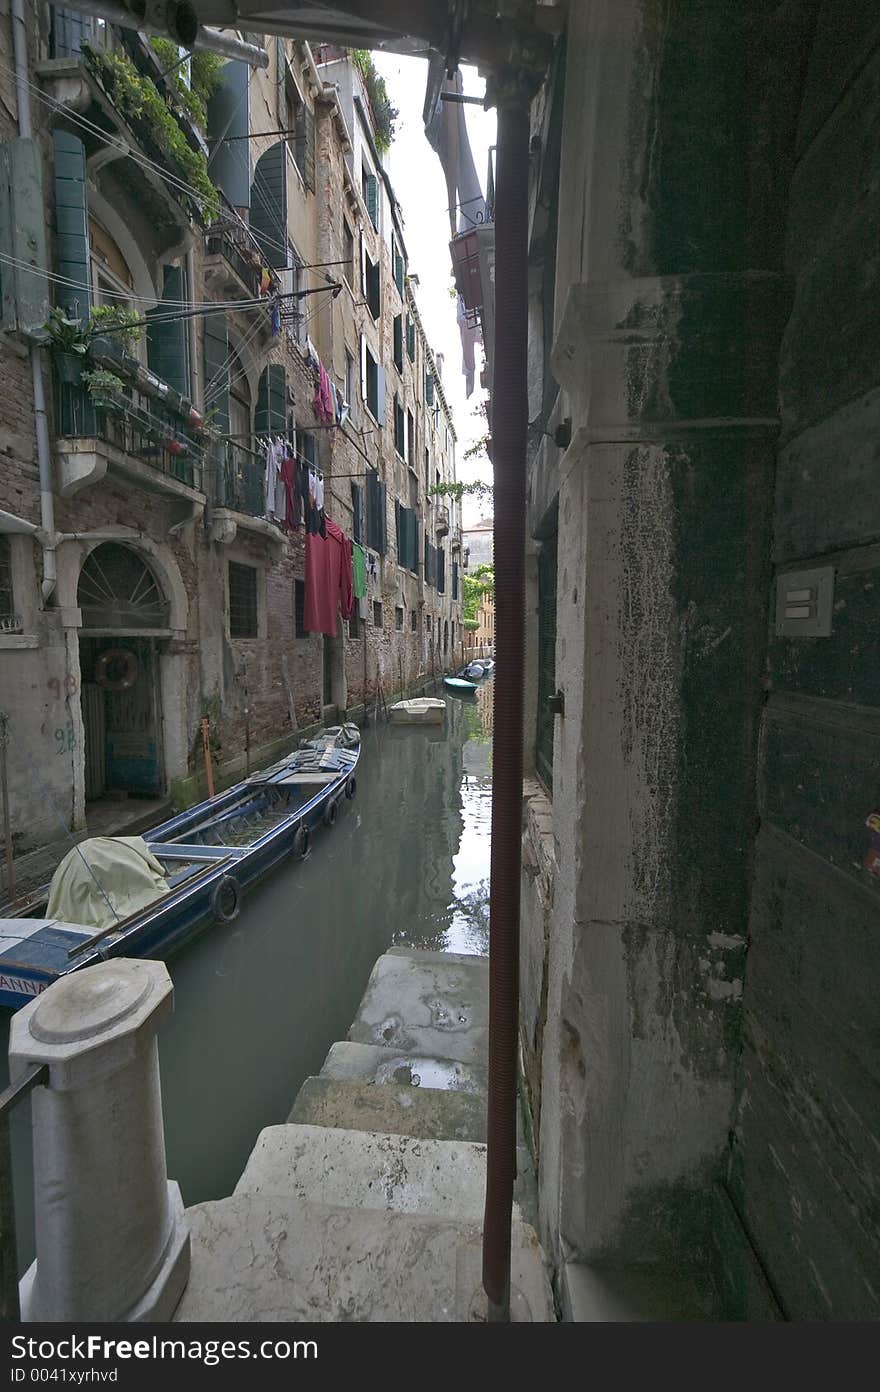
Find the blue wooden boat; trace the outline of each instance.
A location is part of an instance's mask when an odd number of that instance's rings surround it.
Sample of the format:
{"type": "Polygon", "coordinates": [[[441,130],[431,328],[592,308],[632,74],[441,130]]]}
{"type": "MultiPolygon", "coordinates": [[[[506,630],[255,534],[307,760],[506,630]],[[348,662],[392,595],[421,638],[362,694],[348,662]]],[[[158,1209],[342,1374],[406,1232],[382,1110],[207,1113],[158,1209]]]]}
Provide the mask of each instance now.
{"type": "MultiPolygon", "coordinates": [[[[160,863],[168,889],[156,899],[108,928],[46,917],[51,888],[47,886],[5,911],[13,917],[0,917],[0,1004],[15,1011],[63,975],[115,956],[163,958],[214,923],[230,921],[238,915],[245,890],[277,866],[308,855],[312,829],[334,825],[340,808],[355,795],[360,743],[358,727],[347,725],[324,730],[289,757],[143,834],[147,850],[160,863]]],[[[79,849],[87,856],[88,842],[82,842],[79,849]]]]}

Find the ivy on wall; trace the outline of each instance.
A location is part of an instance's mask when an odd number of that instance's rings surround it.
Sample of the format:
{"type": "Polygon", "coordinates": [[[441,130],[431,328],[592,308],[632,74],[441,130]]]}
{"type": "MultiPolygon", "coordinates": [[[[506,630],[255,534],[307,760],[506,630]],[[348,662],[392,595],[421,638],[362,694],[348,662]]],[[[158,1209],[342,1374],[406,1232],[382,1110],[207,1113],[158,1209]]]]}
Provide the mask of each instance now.
{"type": "Polygon", "coordinates": [[[136,127],[147,132],[152,142],[172,164],[180,179],[192,188],[195,196],[184,195],[204,222],[216,220],[219,206],[219,194],[208,176],[206,159],[202,152],[191,147],[172,111],[153,82],[140,74],[132,61],[119,50],[99,51],[85,45],[82,51],[88,66],[98,79],[121,113],[136,127]]]}

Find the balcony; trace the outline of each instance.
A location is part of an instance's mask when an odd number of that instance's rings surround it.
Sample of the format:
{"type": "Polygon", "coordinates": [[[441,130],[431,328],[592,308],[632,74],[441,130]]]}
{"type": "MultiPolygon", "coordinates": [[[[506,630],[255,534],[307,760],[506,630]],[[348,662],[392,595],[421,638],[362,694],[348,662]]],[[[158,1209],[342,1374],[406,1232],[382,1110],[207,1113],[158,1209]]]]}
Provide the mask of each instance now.
{"type": "Polygon", "coordinates": [[[59,491],[65,498],[101,481],[110,472],[122,475],[147,490],[177,497],[185,504],[184,517],[199,515],[204,506],[203,487],[208,444],[192,423],[193,412],[156,379],[156,396],[139,389],[136,381],[128,380],[121,391],[109,391],[102,395],[91,393],[74,372],[56,358],[55,387],[56,450],[59,472],[59,491]],[[172,400],[162,401],[162,389],[172,400]]]}
{"type": "Polygon", "coordinates": [[[72,127],[82,140],[92,178],[106,166],[112,166],[113,177],[140,207],[162,246],[178,244],[193,215],[203,224],[217,216],[217,194],[207,174],[207,148],[203,134],[189,112],[183,108],[151,45],[133,30],[83,16],[75,39],[71,38],[69,13],[54,9],[56,20],[50,35],[50,59],[36,63],[35,72],[51,101],[84,117],[89,125],[72,127]],[[58,28],[57,17],[68,13],[68,22],[63,32],[58,28]]]}
{"type": "Polygon", "coordinates": [[[444,537],[448,534],[450,526],[450,512],[448,506],[441,504],[437,506],[435,518],[435,530],[438,538],[444,537]]]}
{"type": "MultiPolygon", "coordinates": [[[[220,299],[227,300],[260,298],[263,270],[262,259],[246,227],[239,223],[229,221],[217,223],[206,231],[204,269],[206,284],[220,299]]],[[[269,269],[269,296],[280,291],[280,283],[276,271],[269,269]]]]}
{"type": "Polygon", "coordinates": [[[213,485],[212,494],[214,503],[211,514],[211,537],[214,542],[228,545],[234,541],[239,530],[253,532],[281,548],[284,536],[277,525],[265,517],[265,466],[262,456],[248,447],[230,440],[218,440],[212,453],[213,485]]]}

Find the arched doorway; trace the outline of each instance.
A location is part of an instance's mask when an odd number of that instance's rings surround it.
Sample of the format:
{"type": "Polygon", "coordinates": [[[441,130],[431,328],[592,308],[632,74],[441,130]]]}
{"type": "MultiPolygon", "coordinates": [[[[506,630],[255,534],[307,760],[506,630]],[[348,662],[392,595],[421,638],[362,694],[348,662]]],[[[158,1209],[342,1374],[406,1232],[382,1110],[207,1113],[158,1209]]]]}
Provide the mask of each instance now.
{"type": "Polygon", "coordinates": [[[162,720],[158,661],[158,645],[168,632],[169,606],[154,572],[140,553],[121,543],[105,542],[90,552],[82,567],[76,598],[83,617],[79,643],[85,752],[85,794],[87,802],[103,798],[156,797],[165,793],[165,778],[161,736],[162,720]]]}

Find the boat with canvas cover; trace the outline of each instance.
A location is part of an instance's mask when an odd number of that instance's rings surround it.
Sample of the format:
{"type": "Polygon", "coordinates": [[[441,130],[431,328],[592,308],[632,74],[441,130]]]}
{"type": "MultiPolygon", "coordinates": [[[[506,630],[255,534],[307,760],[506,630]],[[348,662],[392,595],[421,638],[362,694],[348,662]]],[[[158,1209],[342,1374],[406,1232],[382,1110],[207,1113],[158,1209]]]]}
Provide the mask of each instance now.
{"type": "Polygon", "coordinates": [[[213,924],[237,918],[246,889],[278,866],[307,856],[313,829],[333,826],[344,803],[355,796],[361,732],[352,724],[327,728],[274,765],[165,822],[140,837],[97,837],[76,844],[55,871],[51,884],[1,911],[0,922],[0,1005],[16,1010],[62,975],[115,956],[163,958],[213,924]]]}

